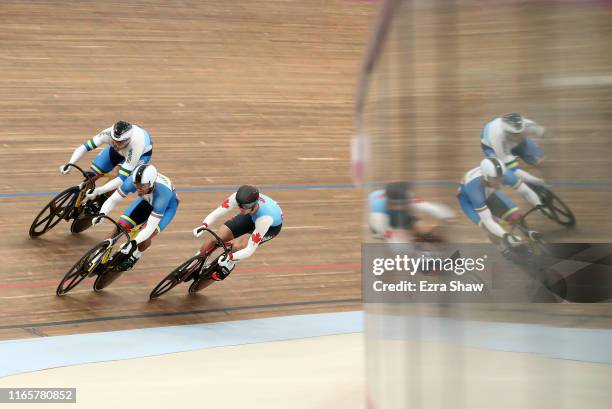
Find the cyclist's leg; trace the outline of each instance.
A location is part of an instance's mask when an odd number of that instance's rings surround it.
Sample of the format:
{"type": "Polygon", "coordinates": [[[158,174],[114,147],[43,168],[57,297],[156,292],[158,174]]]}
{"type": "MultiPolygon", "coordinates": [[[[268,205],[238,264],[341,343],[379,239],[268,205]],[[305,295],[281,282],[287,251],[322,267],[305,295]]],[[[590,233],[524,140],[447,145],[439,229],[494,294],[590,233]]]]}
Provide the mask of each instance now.
{"type": "MultiPolygon", "coordinates": [[[[225,242],[233,241],[234,237],[232,232],[226,224],[222,224],[216,231],[217,235],[225,242]]],[[[215,247],[216,239],[212,235],[206,234],[204,241],[200,249],[200,254],[205,254],[215,247]]]]}
{"type": "Polygon", "coordinates": [[[498,191],[489,196],[486,202],[493,215],[499,219],[503,220],[511,224],[517,221],[522,215],[521,210],[515,205],[513,201],[502,193],[498,191]]]}
{"type": "Polygon", "coordinates": [[[538,165],[542,161],[544,156],[543,151],[540,146],[535,143],[532,138],[525,137],[524,141],[512,150],[512,154],[517,156],[524,160],[527,164],[534,165],[538,165]]]}
{"type": "MultiPolygon", "coordinates": [[[[113,170],[116,166],[124,160],[123,156],[110,146],[106,146],[93,160],[90,167],[95,174],[94,180],[98,180],[106,175],[107,179],[105,183],[112,180],[113,170]]],[[[93,206],[93,212],[96,213],[100,210],[104,202],[113,192],[111,191],[99,196],[92,202],[93,206]]]]}
{"type": "Polygon", "coordinates": [[[249,236],[255,229],[255,225],[250,215],[237,214],[237,215],[225,222],[224,225],[230,232],[233,240],[232,245],[233,252],[239,250],[245,247],[249,236]]]}
{"type": "Polygon", "coordinates": [[[112,171],[115,166],[116,166],[124,160],[123,156],[122,156],[110,146],[107,146],[96,156],[92,162],[90,167],[93,172],[99,177],[103,175],[112,171]]]}
{"type": "Polygon", "coordinates": [[[145,222],[149,215],[152,209],[149,203],[145,201],[142,197],[138,197],[122,214],[117,221],[119,225],[123,227],[126,232],[130,233],[132,229],[141,224],[145,222]]]}
{"type": "Polygon", "coordinates": [[[388,214],[379,212],[371,212],[369,215],[369,225],[370,229],[375,236],[382,238],[389,229],[390,227],[390,219],[388,214]]]}
{"type": "MultiPolygon", "coordinates": [[[[152,210],[152,206],[146,201],[142,197],[138,197],[119,218],[118,223],[130,232],[135,227],[144,223],[148,218],[152,210]]],[[[130,256],[124,259],[119,266],[122,272],[133,268],[142,255],[141,248],[145,246],[141,242],[137,249],[131,252],[130,256]]],[[[134,233],[131,236],[133,240],[134,233]]]]}
{"type": "MultiPolygon", "coordinates": [[[[232,242],[232,248],[233,252],[244,249],[248,244],[249,239],[255,229],[254,223],[253,225],[253,229],[246,233],[238,237],[232,242]]],[[[282,228],[282,224],[279,225],[270,227],[259,243],[259,247],[260,246],[267,242],[271,240],[279,234],[282,228]]]]}

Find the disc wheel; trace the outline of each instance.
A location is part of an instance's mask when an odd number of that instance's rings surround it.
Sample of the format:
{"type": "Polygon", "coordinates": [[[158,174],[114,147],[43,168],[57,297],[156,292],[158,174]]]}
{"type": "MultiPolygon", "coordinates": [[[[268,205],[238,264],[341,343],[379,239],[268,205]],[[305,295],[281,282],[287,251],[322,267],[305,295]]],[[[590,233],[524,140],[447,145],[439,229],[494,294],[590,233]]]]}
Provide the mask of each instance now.
{"type": "Polygon", "coordinates": [[[565,227],[573,227],[576,221],[573,213],[569,207],[553,192],[546,188],[541,186],[529,185],[537,193],[544,207],[542,212],[546,217],[565,227]]]}
{"type": "Polygon", "coordinates": [[[92,220],[94,216],[81,213],[77,218],[75,218],[71,225],[70,229],[71,233],[76,234],[80,233],[86,230],[92,226],[92,220]]]}
{"type": "Polygon", "coordinates": [[[36,217],[30,226],[29,233],[30,237],[36,237],[40,236],[54,227],[63,219],[72,208],[79,191],[78,187],[74,186],[65,190],[53,198],[41,211],[36,217]]]}
{"type": "Polygon", "coordinates": [[[119,251],[117,251],[112,257],[112,259],[108,263],[105,271],[100,273],[96,279],[93,286],[94,291],[98,292],[102,290],[107,287],[115,281],[124,271],[120,269],[120,264],[124,259],[127,256],[119,251]]]}
{"type": "Polygon", "coordinates": [[[62,296],[74,288],[88,276],[95,274],[102,269],[101,259],[104,253],[108,248],[108,242],[102,242],[91,249],[76,263],[72,267],[66,274],[61,281],[56,290],[57,296],[62,296]]]}
{"type": "Polygon", "coordinates": [[[186,281],[195,273],[200,269],[204,262],[204,259],[198,255],[196,255],[184,262],[171,272],[161,281],[157,285],[151,292],[149,297],[151,300],[159,297],[172,289],[181,282],[186,281]]]}
{"type": "Polygon", "coordinates": [[[213,263],[201,271],[200,276],[190,285],[189,289],[189,293],[196,293],[211,285],[214,281],[211,277],[213,273],[217,268],[217,264],[216,259],[213,263]]]}

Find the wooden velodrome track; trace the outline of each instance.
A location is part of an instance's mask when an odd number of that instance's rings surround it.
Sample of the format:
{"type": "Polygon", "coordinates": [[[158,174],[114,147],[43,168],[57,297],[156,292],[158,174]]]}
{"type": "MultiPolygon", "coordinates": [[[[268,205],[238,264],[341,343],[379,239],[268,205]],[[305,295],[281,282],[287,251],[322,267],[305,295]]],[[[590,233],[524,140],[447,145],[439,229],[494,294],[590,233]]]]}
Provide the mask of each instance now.
{"type": "MultiPolygon", "coordinates": [[[[359,267],[362,193],[350,188],[348,150],[355,83],[369,23],[376,6],[366,1],[251,1],[213,2],[169,0],[161,6],[136,1],[67,3],[50,1],[3,1],[0,5],[0,88],[0,132],[2,181],[0,185],[0,339],[4,339],[237,319],[274,315],[361,308],[359,267]],[[136,268],[99,294],[84,283],[64,298],[55,297],[55,287],[67,269],[111,229],[107,224],[73,237],[64,222],[38,240],[30,240],[26,234],[33,217],[52,196],[38,193],[59,191],[79,181],[78,175],[60,176],[57,170],[77,145],[120,118],[134,122],[149,130],[154,140],[153,163],[180,188],[181,205],[175,220],[154,242],[136,268]],[[238,267],[228,280],[192,297],[182,285],[153,303],[147,301],[149,291],[163,275],[193,253],[198,245],[190,230],[230,192],[207,188],[232,188],[246,182],[273,188],[265,191],[281,204],[285,218],[282,234],[238,267]]],[[[425,142],[417,158],[426,170],[422,180],[456,180],[481,157],[474,136],[488,117],[513,108],[508,101],[484,111],[480,109],[491,96],[467,90],[453,88],[463,96],[451,100],[457,105],[465,103],[463,130],[450,148],[461,160],[435,167],[442,150],[425,142]]],[[[610,235],[610,220],[597,218],[608,206],[607,196],[593,190],[567,189],[563,191],[585,227],[599,226],[595,237],[602,242],[610,235]]],[[[612,317],[605,306],[587,310],[572,305],[553,317],[554,310],[543,308],[546,321],[561,325],[609,326],[612,317]]],[[[580,157],[610,151],[607,136],[600,133],[591,148],[571,143],[556,157],[567,160],[563,178],[580,169],[580,157]]],[[[457,208],[453,188],[422,188],[422,195],[457,208]]],[[[427,114],[420,126],[434,133],[419,133],[417,144],[435,136],[442,147],[449,136],[429,126],[427,114]]],[[[481,240],[480,232],[463,220],[455,229],[461,238],[481,240]]],[[[499,319],[522,319],[527,310],[514,307],[515,318],[500,314],[499,319]]],[[[381,172],[378,181],[403,175],[381,172]]],[[[403,144],[401,137],[387,144],[392,149],[403,144]]],[[[597,170],[596,180],[607,178],[605,170],[597,170]]],[[[80,162],[85,165],[94,157],[91,153],[80,162]]],[[[427,102],[419,108],[426,113],[430,107],[427,102]]],[[[580,137],[573,128],[572,141],[580,137]]],[[[422,31],[426,45],[429,33],[422,31]]]]}
{"type": "MultiPolygon", "coordinates": [[[[258,316],[359,308],[360,195],[347,188],[304,190],[300,186],[349,184],[348,145],[352,124],[352,96],[369,21],[375,5],[358,2],[237,1],[225,2],[172,0],[161,2],[111,2],[3,1],[0,5],[0,85],[2,92],[0,107],[2,178],[0,193],[19,195],[1,198],[0,339],[246,318],[258,316]],[[103,293],[92,293],[90,284],[83,284],[61,300],[53,294],[58,281],[75,260],[111,230],[107,225],[73,237],[64,222],[38,240],[30,240],[26,233],[31,220],[52,196],[24,196],[19,193],[57,192],[79,181],[78,175],[59,176],[57,169],[76,146],[120,118],[134,122],[149,130],[154,141],[154,164],[180,188],[235,187],[243,183],[290,188],[264,190],[281,204],[286,219],[282,234],[237,269],[227,281],[195,297],[186,295],[187,288],[177,288],[158,302],[148,303],[148,293],[161,277],[194,252],[199,245],[190,230],[231,191],[179,192],[181,203],[177,216],[133,271],[103,293]]],[[[94,157],[91,153],[80,162],[85,165],[94,157]]]]}

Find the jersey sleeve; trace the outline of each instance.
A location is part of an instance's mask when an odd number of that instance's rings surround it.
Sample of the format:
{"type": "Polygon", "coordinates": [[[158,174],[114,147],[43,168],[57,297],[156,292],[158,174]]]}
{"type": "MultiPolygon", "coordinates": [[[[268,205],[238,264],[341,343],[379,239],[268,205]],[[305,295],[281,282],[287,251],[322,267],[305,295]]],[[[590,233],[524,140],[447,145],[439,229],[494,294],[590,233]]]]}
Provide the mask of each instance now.
{"type": "Polygon", "coordinates": [[[455,217],[454,213],[451,209],[444,205],[436,203],[427,202],[420,199],[412,201],[412,205],[419,213],[426,214],[432,217],[440,220],[451,219],[455,217]]]}
{"type": "Polygon", "coordinates": [[[96,135],[92,138],[86,141],[83,145],[88,152],[95,149],[103,144],[107,144],[110,143],[111,135],[111,128],[107,128],[96,135]]]}
{"type": "Polygon", "coordinates": [[[526,134],[531,137],[543,137],[546,132],[546,128],[538,124],[534,121],[526,118],[524,118],[525,127],[526,131],[526,134]]]}
{"type": "Polygon", "coordinates": [[[267,215],[259,218],[255,221],[255,229],[251,235],[248,242],[247,246],[243,249],[236,252],[232,254],[232,259],[236,261],[244,259],[250,257],[255,251],[268,231],[273,222],[273,218],[267,215]]]}
{"type": "Polygon", "coordinates": [[[205,224],[210,226],[219,218],[238,206],[236,199],[236,193],[234,193],[231,195],[221,203],[221,205],[208,215],[206,217],[203,222],[205,224]]]}
{"type": "Polygon", "coordinates": [[[117,191],[122,197],[126,197],[128,194],[136,192],[136,188],[133,182],[132,178],[127,178],[129,179],[124,180],[120,187],[119,187],[117,191]]]}
{"type": "Polygon", "coordinates": [[[153,209],[150,215],[160,218],[163,216],[173,196],[173,191],[164,185],[158,184],[156,186],[156,194],[153,200],[153,209]]]}

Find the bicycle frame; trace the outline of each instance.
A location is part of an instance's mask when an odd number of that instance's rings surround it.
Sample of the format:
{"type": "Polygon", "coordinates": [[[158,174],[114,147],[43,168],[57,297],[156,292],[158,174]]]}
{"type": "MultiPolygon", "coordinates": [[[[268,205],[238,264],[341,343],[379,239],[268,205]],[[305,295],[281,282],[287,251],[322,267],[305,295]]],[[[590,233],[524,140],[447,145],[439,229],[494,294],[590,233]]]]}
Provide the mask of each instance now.
{"type": "Polygon", "coordinates": [[[85,171],[77,165],[73,164],[68,164],[67,166],[75,168],[81,172],[85,180],[81,182],[78,186],[79,190],[80,190],[76,200],[75,199],[74,207],[79,207],[83,201],[85,197],[87,189],[83,189],[89,185],[93,182],[95,185],[95,181],[90,173],[85,171]]]}
{"type": "MultiPolygon", "coordinates": [[[[106,250],[103,254],[101,260],[102,264],[106,264],[112,252],[114,246],[119,239],[123,236],[125,237],[127,241],[131,240],[135,237],[135,233],[131,232],[130,233],[126,232],[124,228],[117,222],[109,216],[103,215],[102,218],[109,220],[116,226],[119,232],[118,234],[108,240],[110,241],[110,244],[106,250]]],[[[98,263],[92,263],[95,267],[98,263]]]]}

